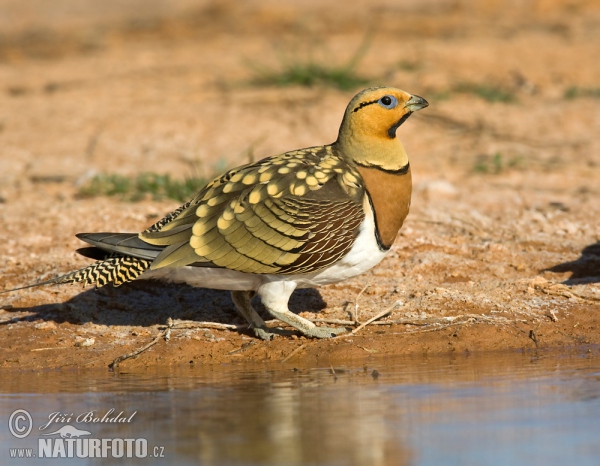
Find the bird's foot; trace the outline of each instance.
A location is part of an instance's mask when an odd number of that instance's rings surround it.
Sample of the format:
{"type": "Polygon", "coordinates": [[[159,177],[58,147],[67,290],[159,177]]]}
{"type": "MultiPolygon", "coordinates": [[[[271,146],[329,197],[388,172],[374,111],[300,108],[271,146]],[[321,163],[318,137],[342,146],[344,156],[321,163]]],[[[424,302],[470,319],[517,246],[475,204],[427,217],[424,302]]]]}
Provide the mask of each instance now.
{"type": "Polygon", "coordinates": [[[280,328],[269,328],[265,326],[261,326],[259,327],[252,327],[255,335],[259,338],[263,340],[269,341],[273,340],[276,335],[286,336],[290,336],[294,334],[294,331],[284,330],[280,328]]]}
{"type": "Polygon", "coordinates": [[[339,327],[335,328],[331,327],[319,327],[315,326],[315,327],[304,328],[300,329],[305,336],[324,339],[334,337],[343,333],[347,333],[347,329],[343,327],[339,327]]]}

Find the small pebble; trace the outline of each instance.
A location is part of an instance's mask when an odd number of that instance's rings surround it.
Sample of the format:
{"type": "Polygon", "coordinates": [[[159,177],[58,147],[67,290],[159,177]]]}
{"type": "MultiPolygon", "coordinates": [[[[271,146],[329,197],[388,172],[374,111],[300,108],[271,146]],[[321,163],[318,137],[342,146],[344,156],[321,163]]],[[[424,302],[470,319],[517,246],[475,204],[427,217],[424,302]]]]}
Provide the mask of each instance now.
{"type": "Polygon", "coordinates": [[[94,345],[95,341],[95,338],[86,338],[78,337],[78,339],[75,343],[76,348],[77,347],[86,347],[94,345]]]}

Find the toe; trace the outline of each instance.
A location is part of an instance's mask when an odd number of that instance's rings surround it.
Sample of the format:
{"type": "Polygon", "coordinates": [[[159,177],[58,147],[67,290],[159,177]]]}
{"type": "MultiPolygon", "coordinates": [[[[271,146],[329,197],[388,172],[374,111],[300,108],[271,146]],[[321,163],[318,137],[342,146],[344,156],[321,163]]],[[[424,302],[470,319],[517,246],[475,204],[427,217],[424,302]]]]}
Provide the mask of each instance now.
{"type": "Polygon", "coordinates": [[[326,338],[331,338],[343,333],[347,332],[346,328],[340,327],[341,328],[321,327],[316,327],[310,331],[308,336],[312,336],[312,337],[325,339],[326,338]]]}

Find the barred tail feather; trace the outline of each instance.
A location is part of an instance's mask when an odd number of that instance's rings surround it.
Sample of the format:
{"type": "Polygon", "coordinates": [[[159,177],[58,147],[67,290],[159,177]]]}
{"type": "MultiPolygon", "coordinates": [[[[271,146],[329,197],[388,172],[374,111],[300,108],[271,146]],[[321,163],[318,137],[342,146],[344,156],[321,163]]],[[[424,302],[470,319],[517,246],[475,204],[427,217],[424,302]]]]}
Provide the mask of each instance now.
{"type": "Polygon", "coordinates": [[[133,281],[147,269],[150,267],[151,261],[128,256],[119,256],[115,255],[102,260],[100,260],[84,268],[56,278],[54,283],[82,283],[85,285],[94,285],[98,287],[111,283],[115,286],[119,286],[126,282],[133,281]]]}
{"type": "Polygon", "coordinates": [[[43,282],[0,292],[1,294],[28,288],[52,284],[79,283],[86,285],[94,285],[99,288],[111,282],[115,286],[119,286],[127,282],[134,280],[150,267],[152,261],[128,256],[113,254],[105,259],[96,261],[96,262],[86,267],[66,274],[43,282]]]}

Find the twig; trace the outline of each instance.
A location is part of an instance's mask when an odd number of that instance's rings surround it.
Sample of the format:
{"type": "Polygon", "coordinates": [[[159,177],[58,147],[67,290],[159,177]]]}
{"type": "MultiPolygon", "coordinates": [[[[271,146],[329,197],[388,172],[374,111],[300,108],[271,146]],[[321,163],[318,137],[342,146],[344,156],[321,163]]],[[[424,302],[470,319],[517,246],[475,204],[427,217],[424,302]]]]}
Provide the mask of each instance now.
{"type": "Polygon", "coordinates": [[[442,324],[438,327],[406,331],[405,333],[422,333],[442,330],[450,327],[470,324],[473,323],[502,323],[506,324],[510,322],[517,322],[515,321],[510,321],[504,318],[473,314],[466,314],[468,315],[463,315],[451,317],[446,317],[438,319],[429,319],[423,323],[403,322],[401,323],[417,325],[427,325],[442,324]],[[456,321],[459,319],[463,319],[464,320],[456,321]],[[447,324],[443,325],[444,321],[447,324]]]}
{"type": "Polygon", "coordinates": [[[138,349],[134,351],[120,356],[114,359],[112,363],[108,367],[110,371],[114,371],[117,366],[123,361],[127,359],[134,358],[154,345],[165,335],[166,331],[163,331],[158,335],[149,343],[138,349]]]}
{"type": "Polygon", "coordinates": [[[247,325],[243,325],[227,324],[212,322],[201,322],[185,321],[181,321],[174,324],[171,328],[176,329],[187,329],[206,328],[228,330],[236,330],[243,329],[247,328],[247,325]]]}
{"type": "Polygon", "coordinates": [[[243,343],[241,347],[231,351],[227,353],[227,354],[231,355],[239,353],[245,350],[251,346],[252,346],[257,343],[256,342],[257,341],[253,340],[243,343]]]}
{"type": "Polygon", "coordinates": [[[374,349],[367,348],[359,345],[355,345],[359,348],[362,349],[367,352],[370,353],[378,353],[378,350],[374,349]]]}
{"type": "Polygon", "coordinates": [[[370,285],[369,281],[358,294],[355,299],[355,306],[353,315],[350,316],[353,317],[354,323],[355,325],[359,323],[358,314],[359,304],[359,300],[361,296],[366,290],[370,285]]]}
{"type": "Polygon", "coordinates": [[[67,349],[70,347],[66,347],[66,346],[64,347],[53,347],[41,348],[33,349],[29,350],[32,352],[37,351],[54,350],[67,349]]]}
{"type": "Polygon", "coordinates": [[[112,363],[108,367],[110,371],[114,371],[122,361],[129,359],[134,358],[154,345],[162,338],[168,341],[173,323],[173,321],[170,317],[167,322],[167,327],[155,337],[152,341],[140,348],[129,353],[120,356],[114,359],[112,363]]]}
{"type": "Polygon", "coordinates": [[[349,333],[353,335],[355,334],[363,328],[375,321],[391,313],[392,311],[398,304],[396,301],[393,305],[378,314],[360,325],[349,333]]]}
{"type": "Polygon", "coordinates": [[[421,329],[410,331],[411,330],[404,332],[408,334],[419,333],[424,333],[437,331],[446,329],[446,328],[463,325],[470,323],[472,323],[468,320],[466,321],[453,323],[445,325],[438,327],[425,329],[421,329]]]}
{"type": "Polygon", "coordinates": [[[408,325],[423,326],[430,325],[433,323],[440,323],[442,319],[435,319],[435,321],[431,321],[431,319],[420,321],[416,321],[409,319],[399,319],[397,320],[377,322],[373,322],[372,325],[408,325]]]}
{"type": "Polygon", "coordinates": [[[539,345],[536,332],[533,328],[529,332],[529,337],[534,343],[537,349],[539,346],[539,345]]]}
{"type": "Polygon", "coordinates": [[[283,363],[287,361],[303,348],[307,344],[305,343],[304,343],[298,347],[294,350],[287,356],[283,359],[282,358],[281,363],[283,363]]]}

